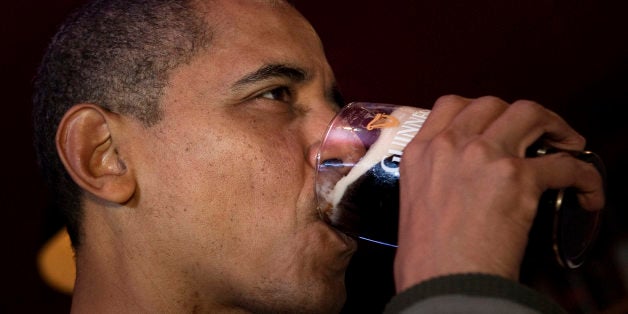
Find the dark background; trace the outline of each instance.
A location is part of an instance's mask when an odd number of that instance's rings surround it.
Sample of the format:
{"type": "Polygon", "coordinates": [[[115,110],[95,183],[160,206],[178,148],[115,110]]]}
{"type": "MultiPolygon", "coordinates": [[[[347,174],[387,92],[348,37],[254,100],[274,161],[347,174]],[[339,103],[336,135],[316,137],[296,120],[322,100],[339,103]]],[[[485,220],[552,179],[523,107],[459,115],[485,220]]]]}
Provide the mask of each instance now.
{"type": "MultiPolygon", "coordinates": [[[[604,214],[603,226],[591,256],[581,268],[569,271],[561,269],[548,256],[530,253],[523,267],[522,281],[549,296],[567,308],[570,313],[628,313],[628,215],[625,198],[627,192],[628,128],[623,107],[628,103],[628,6],[626,1],[566,0],[490,1],[418,0],[365,1],[293,0],[295,4],[317,29],[326,47],[328,57],[347,100],[386,102],[429,108],[440,95],[453,93],[468,97],[494,95],[509,101],[528,99],[538,101],[560,114],[588,139],[589,149],[598,152],[606,163],[608,175],[608,205],[604,214]]],[[[45,210],[46,193],[36,168],[31,143],[30,100],[32,75],[46,44],[65,14],[83,1],[75,0],[39,1],[23,0],[4,2],[0,20],[2,41],[1,58],[3,116],[0,124],[2,149],[2,244],[0,313],[69,313],[70,298],[46,286],[37,273],[36,254],[48,238],[61,227],[57,219],[45,210]]],[[[345,313],[379,313],[393,292],[392,275],[393,250],[363,243],[347,274],[349,294],[345,313]]]]}

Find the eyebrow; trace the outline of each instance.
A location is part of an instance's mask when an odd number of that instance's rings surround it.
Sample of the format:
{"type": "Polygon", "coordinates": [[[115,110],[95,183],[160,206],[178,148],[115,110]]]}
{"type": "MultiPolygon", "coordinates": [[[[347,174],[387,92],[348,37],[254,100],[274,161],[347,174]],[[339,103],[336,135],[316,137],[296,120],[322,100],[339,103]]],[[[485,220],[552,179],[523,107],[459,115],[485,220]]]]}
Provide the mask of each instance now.
{"type": "Polygon", "coordinates": [[[296,83],[302,82],[308,80],[308,75],[307,71],[301,68],[291,66],[283,64],[267,64],[241,78],[232,85],[232,89],[236,90],[248,85],[273,78],[286,78],[296,83]]]}

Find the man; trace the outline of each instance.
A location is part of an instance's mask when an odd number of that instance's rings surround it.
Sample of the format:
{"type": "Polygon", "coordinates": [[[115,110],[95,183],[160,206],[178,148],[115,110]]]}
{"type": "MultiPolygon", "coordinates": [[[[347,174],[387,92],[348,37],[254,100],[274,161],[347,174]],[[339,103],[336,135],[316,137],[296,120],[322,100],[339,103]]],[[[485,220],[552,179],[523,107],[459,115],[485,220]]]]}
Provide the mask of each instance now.
{"type": "MultiPolygon", "coordinates": [[[[62,26],[46,54],[37,81],[35,103],[37,143],[43,167],[57,193],[59,207],[65,211],[76,256],[77,273],[72,312],[174,312],[331,313],[340,311],[345,299],[344,271],[356,247],[355,240],[330,228],[317,215],[314,192],[315,156],[322,132],[342,102],[318,36],[306,20],[291,5],[279,0],[217,0],[191,1],[159,0],[117,0],[92,2],[62,26]]],[[[439,99],[417,138],[406,149],[401,167],[401,223],[394,275],[399,294],[390,305],[391,313],[402,308],[419,311],[440,308],[515,310],[559,310],[550,302],[517,284],[518,271],[540,194],[547,188],[578,187],[582,204],[591,211],[602,207],[601,180],[595,168],[566,154],[524,159],[525,149],[541,138],[560,149],[583,150],[585,140],[556,115],[535,103],[523,100],[510,105],[492,96],[476,99],[448,96],[439,99]]]]}

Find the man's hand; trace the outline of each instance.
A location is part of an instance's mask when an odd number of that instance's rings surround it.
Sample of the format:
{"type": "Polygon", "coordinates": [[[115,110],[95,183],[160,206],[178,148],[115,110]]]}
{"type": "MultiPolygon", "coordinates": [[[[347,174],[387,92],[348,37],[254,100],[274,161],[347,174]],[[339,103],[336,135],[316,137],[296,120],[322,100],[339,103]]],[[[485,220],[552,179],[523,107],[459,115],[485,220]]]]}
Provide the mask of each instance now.
{"type": "Polygon", "coordinates": [[[578,198],[585,210],[600,210],[604,202],[602,178],[593,165],[577,159],[566,153],[557,153],[535,158],[525,158],[526,149],[541,139],[544,144],[565,150],[584,150],[586,140],[556,114],[536,103],[522,100],[509,104],[495,97],[467,99],[456,96],[444,96],[437,101],[428,119],[412,142],[406,147],[401,164],[399,245],[395,261],[395,278],[397,291],[401,291],[419,282],[436,276],[457,273],[481,272],[517,280],[530,229],[535,216],[540,196],[547,189],[574,187],[579,191],[578,198]]]}

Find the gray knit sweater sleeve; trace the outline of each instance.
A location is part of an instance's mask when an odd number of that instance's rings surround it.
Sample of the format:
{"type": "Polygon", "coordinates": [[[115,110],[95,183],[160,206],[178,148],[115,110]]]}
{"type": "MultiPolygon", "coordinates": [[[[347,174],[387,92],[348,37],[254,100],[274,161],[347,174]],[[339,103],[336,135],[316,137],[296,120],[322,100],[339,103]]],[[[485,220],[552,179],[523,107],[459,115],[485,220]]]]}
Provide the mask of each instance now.
{"type": "Polygon", "coordinates": [[[385,314],[400,313],[406,314],[421,313],[504,313],[512,314],[525,313],[562,314],[566,313],[562,308],[548,298],[533,290],[516,282],[497,276],[482,274],[456,274],[431,279],[416,285],[398,294],[390,301],[385,310],[385,314]]]}

